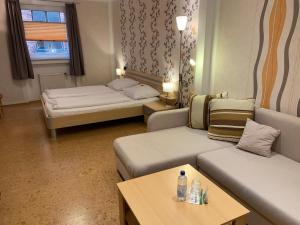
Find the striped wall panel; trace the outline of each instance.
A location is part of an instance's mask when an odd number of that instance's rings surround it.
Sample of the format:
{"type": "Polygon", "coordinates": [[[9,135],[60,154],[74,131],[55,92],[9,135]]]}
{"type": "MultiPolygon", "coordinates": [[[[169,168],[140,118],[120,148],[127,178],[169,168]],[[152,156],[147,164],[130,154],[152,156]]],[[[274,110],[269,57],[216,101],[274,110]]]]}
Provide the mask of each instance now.
{"type": "Polygon", "coordinates": [[[254,67],[254,96],[256,99],[256,106],[296,115],[300,117],[300,32],[299,9],[299,0],[264,0],[264,4],[261,12],[261,16],[259,25],[260,37],[259,49],[254,67]]]}

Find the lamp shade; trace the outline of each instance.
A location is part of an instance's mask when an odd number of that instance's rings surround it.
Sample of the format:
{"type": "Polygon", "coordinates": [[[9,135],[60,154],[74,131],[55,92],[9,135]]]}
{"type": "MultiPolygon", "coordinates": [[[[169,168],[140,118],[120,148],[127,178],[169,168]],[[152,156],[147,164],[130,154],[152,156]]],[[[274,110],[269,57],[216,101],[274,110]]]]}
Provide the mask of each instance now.
{"type": "Polygon", "coordinates": [[[164,82],[163,85],[163,91],[168,93],[173,91],[173,83],[169,82],[164,82]]]}
{"type": "Polygon", "coordinates": [[[186,28],[187,22],[187,18],[188,20],[187,16],[178,16],[177,18],[176,16],[176,21],[178,30],[181,31],[185,30],[186,28]]]}
{"type": "Polygon", "coordinates": [[[116,74],[117,76],[121,76],[122,74],[122,70],[119,68],[116,69],[116,74]]]}

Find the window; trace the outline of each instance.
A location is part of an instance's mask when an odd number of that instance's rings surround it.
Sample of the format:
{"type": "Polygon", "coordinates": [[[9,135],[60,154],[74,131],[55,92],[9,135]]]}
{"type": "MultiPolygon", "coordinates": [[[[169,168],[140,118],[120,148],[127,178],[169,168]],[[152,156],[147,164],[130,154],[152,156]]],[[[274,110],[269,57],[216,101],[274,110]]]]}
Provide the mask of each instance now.
{"type": "Polygon", "coordinates": [[[46,12],[44,11],[37,10],[33,10],[32,13],[32,21],[39,22],[47,22],[46,12]]]}
{"type": "Polygon", "coordinates": [[[60,16],[60,12],[47,12],[47,21],[49,22],[53,22],[60,23],[61,21],[60,16]]]}
{"type": "Polygon", "coordinates": [[[65,16],[64,12],[56,11],[36,10],[26,9],[22,9],[22,16],[24,25],[25,33],[25,37],[27,42],[27,46],[32,60],[39,60],[62,59],[69,59],[69,50],[65,20],[65,16]]]}

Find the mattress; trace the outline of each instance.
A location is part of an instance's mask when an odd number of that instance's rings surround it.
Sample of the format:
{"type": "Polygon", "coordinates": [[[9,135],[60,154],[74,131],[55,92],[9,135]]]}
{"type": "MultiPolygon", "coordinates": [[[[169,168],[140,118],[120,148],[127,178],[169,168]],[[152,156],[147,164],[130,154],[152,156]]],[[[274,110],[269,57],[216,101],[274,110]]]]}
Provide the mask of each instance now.
{"type": "Polygon", "coordinates": [[[125,95],[117,92],[112,92],[114,93],[107,93],[100,95],[90,95],[73,97],[63,98],[58,98],[54,100],[57,101],[53,104],[52,102],[52,108],[57,110],[62,109],[83,108],[87,107],[100,106],[119,103],[126,102],[130,101],[132,99],[125,95]]]}
{"type": "Polygon", "coordinates": [[[53,89],[48,89],[44,91],[44,93],[49,99],[53,99],[71,97],[83,96],[92,95],[96,95],[98,94],[111,93],[116,91],[112,89],[103,85],[95,85],[93,86],[85,86],[69,88],[53,89]]]}
{"type": "Polygon", "coordinates": [[[116,109],[126,108],[133,107],[141,106],[147,103],[148,103],[160,100],[159,99],[158,97],[136,100],[130,99],[129,101],[120,103],[105,105],[79,108],[65,109],[53,109],[52,105],[51,104],[52,99],[49,99],[45,93],[43,93],[42,97],[45,104],[45,108],[48,115],[53,118],[58,117],[83,114],[89,113],[106,111],[116,109]]]}

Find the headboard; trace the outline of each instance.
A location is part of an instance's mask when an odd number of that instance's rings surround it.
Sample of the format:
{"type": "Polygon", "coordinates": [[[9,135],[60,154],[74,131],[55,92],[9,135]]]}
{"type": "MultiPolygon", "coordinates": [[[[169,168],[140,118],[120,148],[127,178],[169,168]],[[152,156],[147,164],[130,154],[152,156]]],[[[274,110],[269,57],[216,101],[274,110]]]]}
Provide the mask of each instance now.
{"type": "Polygon", "coordinates": [[[125,77],[133,79],[141,83],[146,84],[151,86],[157,90],[161,93],[163,92],[162,84],[163,82],[163,78],[161,77],[149,74],[147,74],[135,71],[127,70],[126,73],[125,77]]]}

